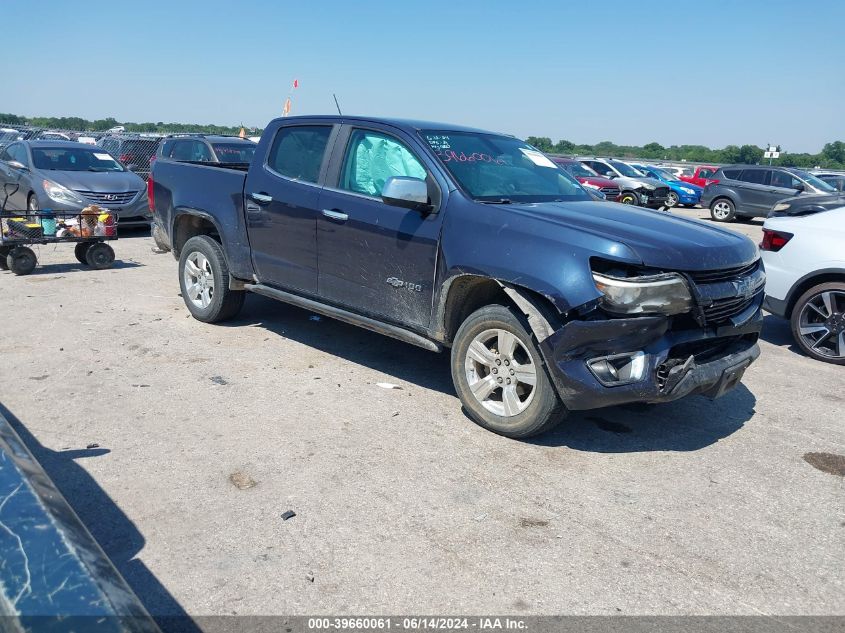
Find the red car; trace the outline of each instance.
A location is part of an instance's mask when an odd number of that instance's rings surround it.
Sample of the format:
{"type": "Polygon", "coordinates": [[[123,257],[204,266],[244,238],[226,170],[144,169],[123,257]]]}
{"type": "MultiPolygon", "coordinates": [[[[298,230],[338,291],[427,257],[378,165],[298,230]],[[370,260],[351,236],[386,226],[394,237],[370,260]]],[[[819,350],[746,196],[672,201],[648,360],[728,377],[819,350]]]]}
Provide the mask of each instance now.
{"type": "Polygon", "coordinates": [[[701,165],[696,167],[692,176],[680,176],[680,180],[684,182],[695,184],[701,187],[704,187],[714,180],[711,177],[718,171],[718,167],[705,165],[701,165]]]}
{"type": "Polygon", "coordinates": [[[606,197],[607,201],[617,201],[621,193],[617,183],[610,179],[600,176],[594,171],[577,160],[552,156],[551,160],[574,177],[583,185],[601,191],[606,197]]]}

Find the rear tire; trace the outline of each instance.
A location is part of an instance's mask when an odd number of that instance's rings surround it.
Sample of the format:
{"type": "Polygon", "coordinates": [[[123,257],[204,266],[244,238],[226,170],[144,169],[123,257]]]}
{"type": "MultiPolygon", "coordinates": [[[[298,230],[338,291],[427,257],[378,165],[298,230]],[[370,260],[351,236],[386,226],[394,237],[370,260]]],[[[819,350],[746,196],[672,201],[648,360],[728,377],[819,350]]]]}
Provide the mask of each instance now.
{"type": "Polygon", "coordinates": [[[710,208],[711,216],[714,221],[721,222],[733,222],[736,218],[736,212],[734,203],[729,198],[718,198],[711,203],[710,208]]]}
{"type": "Polygon", "coordinates": [[[8,269],[16,275],[29,275],[35,268],[37,263],[37,259],[33,250],[27,247],[19,246],[12,249],[8,254],[6,260],[8,269]]]}
{"type": "Polygon", "coordinates": [[[86,258],[86,254],[92,243],[90,242],[79,242],[75,245],[74,252],[75,256],[78,261],[84,265],[88,265],[88,262],[86,258]]]}
{"type": "Polygon", "coordinates": [[[816,360],[838,365],[845,365],[845,333],[842,329],[845,324],[845,283],[838,282],[820,284],[806,291],[797,301],[791,313],[790,323],[793,336],[800,349],[808,356],[816,360]]]}
{"type": "Polygon", "coordinates": [[[223,321],[233,317],[241,310],[245,297],[245,291],[237,291],[229,289],[229,269],[221,245],[209,236],[199,235],[189,239],[182,248],[179,261],[179,277],[183,300],[193,317],[201,322],[212,323],[223,321]]]}
{"type": "Polygon", "coordinates": [[[566,418],[567,410],[559,399],[547,372],[544,362],[524,321],[514,310],[501,305],[490,305],[475,311],[462,323],[455,336],[451,353],[451,370],[456,391],[470,418],[485,429],[510,438],[526,438],[548,431],[566,418]]]}
{"type": "Polygon", "coordinates": [[[10,251],[11,251],[11,247],[5,246],[0,246],[0,270],[8,270],[7,257],[10,251]]]}
{"type": "Polygon", "coordinates": [[[103,242],[97,242],[90,245],[85,254],[85,258],[87,263],[92,269],[99,270],[110,268],[113,264],[115,259],[115,252],[111,246],[103,242]]]}
{"type": "Polygon", "coordinates": [[[151,233],[157,248],[163,252],[167,252],[171,250],[171,247],[165,233],[162,230],[156,223],[153,223],[151,233]]]}

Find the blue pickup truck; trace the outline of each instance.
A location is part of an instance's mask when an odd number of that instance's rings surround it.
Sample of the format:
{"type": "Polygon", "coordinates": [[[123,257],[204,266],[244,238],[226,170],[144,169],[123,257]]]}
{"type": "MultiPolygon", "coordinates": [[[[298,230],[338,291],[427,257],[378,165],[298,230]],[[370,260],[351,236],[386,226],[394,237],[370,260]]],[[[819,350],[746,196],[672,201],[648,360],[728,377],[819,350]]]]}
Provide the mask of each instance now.
{"type": "Polygon", "coordinates": [[[165,233],[179,262],[179,281],[187,308],[196,319],[212,323],[236,316],[247,292],[261,294],[376,331],[436,352],[451,348],[451,369],[456,392],[470,417],[485,428],[508,437],[528,437],[553,427],[569,412],[632,402],[660,403],[693,394],[717,397],[734,387],[757,356],[765,275],[755,244],[738,233],[660,212],[593,200],[577,181],[535,148],[514,137],[464,127],[414,121],[338,116],[277,118],[267,126],[249,166],[195,164],[160,158],[152,167],[150,198],[159,229],[165,233]]]}

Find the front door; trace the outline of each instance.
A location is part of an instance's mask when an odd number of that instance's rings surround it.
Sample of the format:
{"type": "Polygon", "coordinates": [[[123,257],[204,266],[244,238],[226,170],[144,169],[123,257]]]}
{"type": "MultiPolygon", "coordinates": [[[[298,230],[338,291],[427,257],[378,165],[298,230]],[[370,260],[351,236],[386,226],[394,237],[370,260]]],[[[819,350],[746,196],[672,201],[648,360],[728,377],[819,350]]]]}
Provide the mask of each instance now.
{"type": "MultiPolygon", "coordinates": [[[[427,180],[431,191],[438,187],[419,151],[412,150],[414,143],[383,128],[345,128],[339,139],[335,154],[339,154],[320,198],[321,216],[318,223],[319,293],[325,300],[360,313],[405,325],[425,328],[429,326],[441,219],[437,209],[429,213],[387,205],[380,197],[386,179],[392,176],[407,176],[427,180]]],[[[439,189],[432,197],[436,205],[440,201],[439,189]]]]}
{"type": "Polygon", "coordinates": [[[770,185],[768,188],[767,203],[769,209],[782,199],[798,195],[798,187],[803,187],[804,183],[792,174],[788,172],[775,169],[771,171],[770,185]]]}
{"type": "Polygon", "coordinates": [[[265,158],[255,154],[255,165],[249,171],[244,191],[247,227],[255,271],[260,282],[309,294],[317,294],[317,241],[316,234],[321,176],[327,156],[326,150],[334,128],[329,124],[313,125],[300,124],[279,127],[265,158]]]}

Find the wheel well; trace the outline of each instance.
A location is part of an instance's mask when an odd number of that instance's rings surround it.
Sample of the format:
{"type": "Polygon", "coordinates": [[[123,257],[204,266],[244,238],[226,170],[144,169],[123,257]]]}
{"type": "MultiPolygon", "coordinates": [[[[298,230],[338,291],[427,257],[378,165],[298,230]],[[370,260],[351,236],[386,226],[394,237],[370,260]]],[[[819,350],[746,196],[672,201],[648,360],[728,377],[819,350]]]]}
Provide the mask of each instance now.
{"type": "Polygon", "coordinates": [[[845,282],[845,274],[834,272],[829,273],[825,273],[803,280],[793,287],[790,293],[785,315],[788,319],[792,317],[792,312],[799,298],[809,289],[817,285],[833,282],[845,282]]]}
{"type": "Polygon", "coordinates": [[[717,202],[720,200],[726,200],[735,206],[733,199],[726,195],[719,195],[713,199],[710,204],[711,207],[717,202]]]}
{"type": "MultiPolygon", "coordinates": [[[[443,342],[450,346],[458,329],[470,314],[485,306],[496,304],[519,308],[509,296],[499,282],[491,278],[474,275],[463,275],[453,281],[449,287],[448,294],[445,301],[441,323],[443,342]]],[[[557,313],[551,301],[540,294],[519,286],[518,291],[536,303],[557,313]]]]}
{"type": "Polygon", "coordinates": [[[173,232],[172,249],[174,257],[179,257],[182,246],[191,238],[200,235],[207,235],[219,242],[221,241],[218,231],[215,225],[209,220],[200,216],[184,214],[177,218],[173,228],[173,232]]]}

